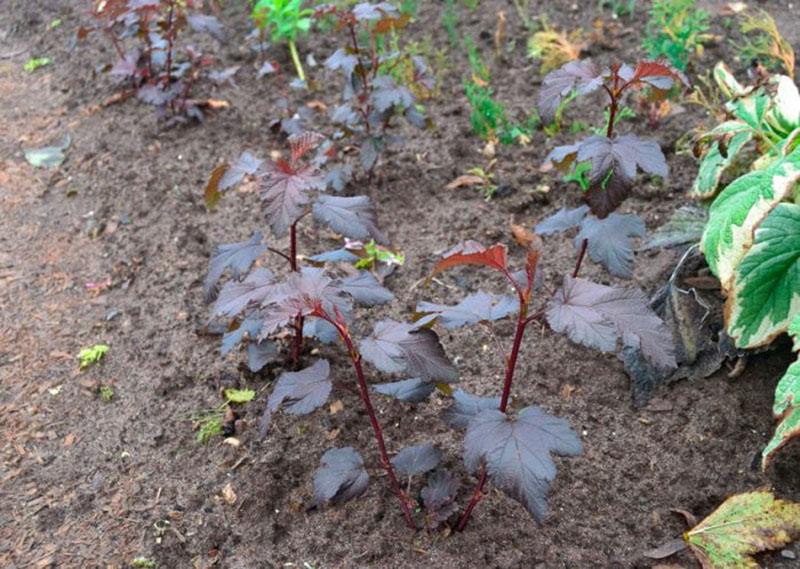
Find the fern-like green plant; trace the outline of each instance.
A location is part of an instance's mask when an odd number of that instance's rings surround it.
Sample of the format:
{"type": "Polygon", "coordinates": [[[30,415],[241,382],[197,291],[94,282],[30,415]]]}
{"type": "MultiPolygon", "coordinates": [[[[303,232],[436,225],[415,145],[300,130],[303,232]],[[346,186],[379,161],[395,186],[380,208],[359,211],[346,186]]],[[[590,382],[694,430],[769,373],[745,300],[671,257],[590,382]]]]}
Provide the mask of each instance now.
{"type": "Polygon", "coordinates": [[[710,16],[708,12],[697,7],[695,0],[655,0],[652,5],[643,43],[643,47],[651,59],[666,58],[679,70],[685,71],[691,57],[702,54],[703,44],[712,38],[708,33],[710,16]]]}

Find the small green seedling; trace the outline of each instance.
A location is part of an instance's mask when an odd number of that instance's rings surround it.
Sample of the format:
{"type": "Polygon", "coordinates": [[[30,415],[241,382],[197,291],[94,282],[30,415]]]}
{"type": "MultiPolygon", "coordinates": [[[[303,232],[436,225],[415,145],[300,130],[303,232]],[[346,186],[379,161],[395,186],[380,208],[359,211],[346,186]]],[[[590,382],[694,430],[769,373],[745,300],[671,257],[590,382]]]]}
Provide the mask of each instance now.
{"type": "Polygon", "coordinates": [[[109,351],[110,347],[104,344],[98,344],[88,348],[82,349],[77,356],[80,361],[80,369],[82,370],[87,368],[92,365],[99,363],[104,358],[105,354],[109,351]]]}
{"type": "Polygon", "coordinates": [[[23,67],[25,71],[31,73],[42,67],[49,65],[53,61],[48,57],[41,57],[37,58],[31,58],[25,63],[23,67]]]}
{"type": "Polygon", "coordinates": [[[197,442],[201,444],[205,444],[212,438],[216,436],[226,434],[226,423],[231,423],[235,419],[235,415],[230,408],[230,404],[241,404],[249,402],[255,398],[256,394],[255,390],[230,388],[223,391],[225,401],[217,407],[200,413],[192,418],[196,423],[198,429],[196,437],[197,442]]]}
{"type": "Polygon", "coordinates": [[[100,396],[102,400],[107,403],[112,402],[115,395],[115,391],[112,385],[108,384],[105,384],[100,386],[100,396]]]}
{"type": "Polygon", "coordinates": [[[156,565],[155,561],[148,559],[144,557],[135,557],[131,562],[131,567],[138,569],[155,569],[156,565]]]}
{"type": "Polygon", "coordinates": [[[228,403],[236,403],[240,404],[252,401],[256,397],[256,391],[248,389],[235,389],[231,388],[223,390],[225,397],[228,403]]]}
{"type": "Polygon", "coordinates": [[[297,37],[301,34],[307,33],[311,27],[314,10],[309,8],[302,8],[302,0],[258,0],[253,6],[251,16],[257,28],[262,32],[269,30],[271,42],[278,43],[284,40],[288,45],[291,57],[299,79],[304,82],[306,81],[305,74],[297,51],[296,42],[297,37]]]}
{"type": "Polygon", "coordinates": [[[379,245],[373,240],[364,244],[364,256],[355,263],[355,268],[360,269],[367,269],[371,268],[377,263],[383,263],[390,266],[394,265],[401,266],[405,263],[405,257],[403,253],[399,252],[395,252],[379,245]]]}
{"type": "Polygon", "coordinates": [[[60,27],[63,22],[60,18],[55,18],[57,19],[52,20],[49,25],[49,29],[55,29],[59,27],[60,27]]]}

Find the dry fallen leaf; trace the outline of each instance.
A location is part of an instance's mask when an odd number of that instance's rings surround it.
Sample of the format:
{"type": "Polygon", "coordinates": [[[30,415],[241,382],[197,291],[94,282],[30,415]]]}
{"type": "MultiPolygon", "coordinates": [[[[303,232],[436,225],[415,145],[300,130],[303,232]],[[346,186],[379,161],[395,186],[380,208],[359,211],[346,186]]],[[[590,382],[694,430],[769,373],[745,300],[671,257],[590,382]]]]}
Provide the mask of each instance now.
{"type": "Polygon", "coordinates": [[[342,401],[337,399],[338,400],[336,400],[330,404],[329,409],[330,414],[336,414],[344,410],[344,405],[342,401]]]}
{"type": "Polygon", "coordinates": [[[468,187],[476,185],[481,185],[485,183],[484,178],[476,175],[461,175],[451,182],[447,184],[446,189],[453,190],[462,187],[468,187]]]}
{"type": "Polygon", "coordinates": [[[232,487],[230,482],[226,484],[222,491],[222,497],[225,502],[230,505],[234,504],[237,500],[237,496],[235,492],[232,487]]]}

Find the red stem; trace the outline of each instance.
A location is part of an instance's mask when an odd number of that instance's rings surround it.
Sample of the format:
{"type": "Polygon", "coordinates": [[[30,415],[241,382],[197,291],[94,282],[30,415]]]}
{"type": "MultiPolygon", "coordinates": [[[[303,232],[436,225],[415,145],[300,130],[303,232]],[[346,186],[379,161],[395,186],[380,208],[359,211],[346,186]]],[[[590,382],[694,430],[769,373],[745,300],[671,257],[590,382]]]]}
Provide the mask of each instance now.
{"type": "Polygon", "coordinates": [[[167,26],[167,34],[168,46],[166,66],[166,70],[165,87],[169,87],[171,80],[171,75],[173,51],[173,24],[175,0],[170,0],[169,5],[169,10],[167,26]]]}
{"type": "MultiPolygon", "coordinates": [[[[293,325],[295,329],[292,345],[292,361],[296,368],[299,363],[303,345],[303,337],[304,317],[299,313],[295,318],[293,325]]],[[[297,233],[296,228],[299,218],[290,227],[290,252],[287,257],[290,264],[291,272],[298,272],[297,255],[297,233]]]]}
{"type": "MultiPolygon", "coordinates": [[[[520,306],[512,350],[506,361],[504,384],[499,410],[505,414],[508,404],[515,370],[524,333],[527,326],[534,318],[528,318],[528,304],[522,291],[517,288],[520,306]]],[[[457,526],[458,531],[464,530],[474,509],[483,496],[483,489],[487,480],[486,466],[482,462],[480,470],[479,479],[470,501],[459,519],[457,526]]]]}
{"type": "Polygon", "coordinates": [[[417,527],[414,522],[409,503],[409,499],[402,489],[391,463],[387,452],[382,430],[371,402],[368,386],[365,379],[361,362],[361,356],[355,347],[348,330],[344,325],[334,320],[323,312],[319,311],[314,314],[335,326],[340,336],[345,343],[356,373],[361,398],[370,420],[375,436],[380,454],[380,461],[389,479],[392,489],[399,499],[406,523],[412,529],[416,531],[417,527]]]}
{"type": "Polygon", "coordinates": [[[572,274],[572,278],[577,278],[584,258],[587,250],[588,243],[588,239],[584,238],[582,241],[581,248],[577,260],[576,265],[572,274]]]}

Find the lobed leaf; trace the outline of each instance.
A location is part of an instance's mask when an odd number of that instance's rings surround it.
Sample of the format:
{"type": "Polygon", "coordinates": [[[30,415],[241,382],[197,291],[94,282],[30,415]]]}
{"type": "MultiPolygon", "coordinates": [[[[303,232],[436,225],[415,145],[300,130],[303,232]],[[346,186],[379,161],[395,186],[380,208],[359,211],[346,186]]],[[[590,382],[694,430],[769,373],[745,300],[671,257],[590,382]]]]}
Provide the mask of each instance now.
{"type": "Polygon", "coordinates": [[[483,397],[470,394],[458,388],[453,394],[454,405],[447,411],[446,420],[451,427],[459,429],[465,429],[473,418],[482,411],[490,409],[498,409],[501,402],[501,397],[483,397]]]}
{"type": "Polygon", "coordinates": [[[560,68],[547,74],[543,79],[541,88],[539,92],[538,105],[539,112],[543,119],[548,122],[553,119],[562,100],[574,90],[580,95],[588,94],[600,88],[603,83],[603,77],[591,62],[587,61],[570,61],[560,68]]]}
{"type": "Polygon", "coordinates": [[[255,175],[264,162],[246,150],[240,155],[235,163],[230,167],[226,168],[219,182],[218,187],[219,191],[225,191],[240,183],[243,178],[247,175],[255,175]]]}
{"type": "Polygon", "coordinates": [[[406,448],[400,451],[391,461],[399,476],[404,477],[411,477],[435,469],[441,461],[442,453],[430,443],[427,443],[406,448]]]}
{"type": "Polygon", "coordinates": [[[563,286],[549,302],[546,314],[547,321],[554,331],[566,334],[572,341],[606,352],[615,351],[618,337],[624,345],[640,349],[644,357],[658,368],[677,368],[673,336],[662,320],[653,312],[645,295],[637,289],[622,289],[596,284],[587,280],[565,276],[563,286]]]}
{"type": "Polygon", "coordinates": [[[426,381],[420,378],[413,378],[394,382],[375,384],[372,386],[375,391],[383,395],[389,396],[404,402],[413,403],[417,403],[426,400],[433,392],[436,388],[435,382],[430,381],[426,381]]]}
{"type": "Polygon", "coordinates": [[[313,189],[324,189],[324,179],[313,166],[302,166],[296,169],[285,161],[271,162],[263,174],[261,180],[261,195],[267,220],[274,236],[278,238],[285,236],[290,228],[304,212],[304,207],[309,201],[308,192],[313,189]]]}
{"type": "Polygon", "coordinates": [[[225,284],[221,290],[212,310],[214,315],[236,316],[251,304],[260,304],[268,300],[276,290],[273,273],[266,268],[260,267],[250,273],[247,278],[242,281],[231,281],[225,284]]]}
{"type": "Polygon", "coordinates": [[[320,195],[313,207],[313,215],[315,220],[328,226],[335,231],[351,239],[373,239],[383,245],[389,242],[376,226],[376,212],[371,200],[366,196],[345,197],[325,195],[320,195]]]}
{"type": "Polygon", "coordinates": [[[332,384],[329,378],[330,366],[327,360],[320,359],[310,366],[298,372],[283,372],[279,377],[272,393],[269,397],[266,408],[259,422],[259,429],[263,437],[266,435],[270,425],[272,414],[282,406],[287,413],[295,415],[303,415],[308,414],[325,404],[332,389],[332,384]]]}
{"type": "Polygon", "coordinates": [[[632,278],[634,257],[630,237],[643,237],[645,233],[645,227],[643,222],[636,214],[623,214],[611,213],[608,217],[601,219],[594,216],[587,216],[580,222],[580,230],[574,240],[575,247],[580,249],[585,238],[588,242],[587,250],[591,259],[603,265],[612,275],[623,278],[632,278]]]}
{"type": "Polygon", "coordinates": [[[483,292],[479,292],[468,296],[455,306],[443,305],[422,301],[417,304],[416,312],[435,315],[445,328],[451,329],[480,322],[489,322],[501,319],[515,313],[519,310],[519,302],[517,298],[509,296],[497,296],[483,292]]]}
{"type": "Polygon", "coordinates": [[[427,381],[437,380],[451,382],[457,379],[457,371],[447,357],[436,333],[428,328],[419,328],[419,324],[409,324],[387,319],[376,323],[372,334],[361,341],[360,350],[362,357],[381,371],[388,373],[405,372],[412,376],[427,381]]]}
{"type": "Polygon", "coordinates": [[[708,219],[708,212],[706,208],[692,205],[680,207],[671,215],[670,219],[653,233],[642,246],[640,250],[650,250],[660,248],[666,248],[699,243],[708,219]]]}
{"type": "Polygon", "coordinates": [[[460,485],[459,481],[447,469],[441,469],[436,471],[430,476],[426,485],[421,492],[422,501],[426,511],[429,528],[434,529],[443,523],[458,510],[456,499],[460,485]]]}
{"type": "Polygon", "coordinates": [[[554,233],[565,232],[579,225],[589,212],[589,206],[584,205],[571,209],[563,208],[554,214],[549,216],[537,224],[534,229],[535,233],[542,235],[549,235],[554,233]]]}
{"type": "Polygon", "coordinates": [[[338,282],[338,285],[341,290],[348,294],[357,302],[363,305],[370,306],[387,303],[394,299],[394,295],[387,289],[381,286],[373,274],[367,271],[360,271],[356,274],[345,278],[338,282]]]}
{"type": "Polygon", "coordinates": [[[359,496],[366,490],[369,476],[363,464],[363,460],[358,452],[350,446],[345,448],[330,449],[323,454],[320,468],[316,471],[314,481],[314,505],[318,507],[330,504],[339,504],[359,496]]]}
{"type": "Polygon", "coordinates": [[[213,299],[215,287],[225,270],[231,268],[234,279],[239,279],[242,274],[246,272],[257,258],[267,251],[267,246],[261,243],[263,238],[260,232],[255,232],[250,240],[217,246],[215,254],[210,260],[208,273],[204,283],[204,290],[207,301],[213,299]]]}
{"type": "Polygon", "coordinates": [[[464,464],[470,472],[476,472],[484,462],[489,480],[511,497],[522,503],[533,517],[540,522],[544,519],[547,509],[547,491],[556,474],[556,468],[551,457],[551,453],[563,456],[576,456],[582,452],[582,446],[579,437],[564,419],[546,414],[541,409],[532,406],[524,408],[516,417],[511,417],[498,410],[485,410],[473,417],[469,424],[465,440],[464,464]]]}

